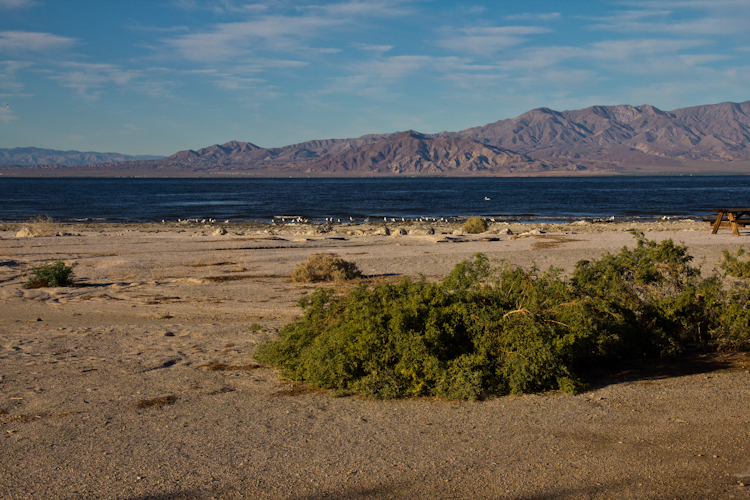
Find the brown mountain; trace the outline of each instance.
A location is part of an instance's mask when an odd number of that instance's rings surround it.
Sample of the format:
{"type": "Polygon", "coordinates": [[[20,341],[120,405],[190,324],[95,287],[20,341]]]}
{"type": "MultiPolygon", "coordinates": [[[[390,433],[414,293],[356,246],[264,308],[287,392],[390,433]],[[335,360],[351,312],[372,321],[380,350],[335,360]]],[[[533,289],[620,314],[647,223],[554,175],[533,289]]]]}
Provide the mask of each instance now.
{"type": "Polygon", "coordinates": [[[366,135],[358,138],[318,140],[277,148],[262,148],[251,143],[234,141],[197,150],[182,151],[161,160],[96,163],[77,167],[55,165],[2,167],[0,172],[9,175],[130,175],[158,176],[253,175],[263,176],[292,175],[366,176],[373,175],[549,175],[579,173],[750,173],[750,101],[742,103],[726,103],[685,108],[666,112],[649,105],[635,106],[596,106],[580,110],[558,112],[547,108],[535,109],[520,116],[461,131],[426,135],[411,131],[399,133],[366,135]]]}
{"type": "Polygon", "coordinates": [[[469,137],[484,143],[510,149],[536,159],[547,161],[569,160],[584,165],[608,165],[624,171],[647,167],[694,167],[701,164],[718,169],[730,162],[750,163],[750,101],[742,103],[724,103],[686,108],[665,112],[649,105],[637,106],[596,106],[580,110],[559,112],[545,108],[535,109],[517,117],[458,132],[446,132],[435,135],[442,137],[469,137]]]}
{"type": "MultiPolygon", "coordinates": [[[[305,173],[327,174],[388,175],[482,175],[542,172],[553,169],[548,164],[502,148],[482,143],[472,139],[457,137],[432,137],[413,131],[406,131],[379,141],[345,151],[326,155],[318,160],[301,164],[305,173]]],[[[574,165],[566,164],[567,168],[575,169],[574,165]]]]}
{"type": "Polygon", "coordinates": [[[353,139],[340,139],[318,140],[277,148],[261,148],[251,143],[246,142],[232,141],[222,145],[215,145],[195,151],[191,150],[179,152],[160,161],[160,166],[169,167],[189,166],[195,169],[206,170],[214,170],[219,167],[234,171],[251,169],[265,171],[273,171],[277,170],[286,171],[292,169],[296,165],[339,153],[350,151],[383,139],[393,136],[395,134],[384,134],[382,135],[368,135],[353,139]]]}

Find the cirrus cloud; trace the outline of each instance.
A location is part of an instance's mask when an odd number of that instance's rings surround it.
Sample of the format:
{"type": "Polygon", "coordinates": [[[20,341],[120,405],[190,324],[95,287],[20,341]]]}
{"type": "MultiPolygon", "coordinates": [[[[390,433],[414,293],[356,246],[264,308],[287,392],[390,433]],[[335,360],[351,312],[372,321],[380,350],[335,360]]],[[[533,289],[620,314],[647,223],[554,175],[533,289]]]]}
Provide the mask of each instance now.
{"type": "Polygon", "coordinates": [[[75,39],[47,33],[20,31],[0,31],[0,51],[9,52],[38,52],[56,50],[65,50],[70,48],[77,44],[77,40],[75,39]]]}

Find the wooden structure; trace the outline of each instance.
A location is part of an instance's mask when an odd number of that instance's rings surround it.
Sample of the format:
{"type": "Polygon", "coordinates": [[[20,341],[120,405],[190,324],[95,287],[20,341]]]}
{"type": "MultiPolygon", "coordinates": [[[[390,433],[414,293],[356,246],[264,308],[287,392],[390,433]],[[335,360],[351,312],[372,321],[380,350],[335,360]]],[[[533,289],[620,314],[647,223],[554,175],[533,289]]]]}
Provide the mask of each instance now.
{"type": "Polygon", "coordinates": [[[718,213],[713,225],[712,234],[716,234],[721,226],[731,227],[735,235],[739,236],[738,227],[745,227],[745,225],[750,224],[750,208],[714,208],[710,210],[718,213]]]}

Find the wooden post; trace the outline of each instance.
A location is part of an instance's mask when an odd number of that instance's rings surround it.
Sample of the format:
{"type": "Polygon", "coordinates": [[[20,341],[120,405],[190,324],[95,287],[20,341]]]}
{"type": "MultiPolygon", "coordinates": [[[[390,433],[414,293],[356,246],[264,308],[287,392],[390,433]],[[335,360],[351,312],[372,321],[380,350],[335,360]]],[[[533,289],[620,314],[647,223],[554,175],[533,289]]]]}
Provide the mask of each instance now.
{"type": "Polygon", "coordinates": [[[717,217],[713,225],[712,235],[713,234],[717,234],[718,231],[720,227],[725,213],[719,210],[717,216],[717,217]]]}

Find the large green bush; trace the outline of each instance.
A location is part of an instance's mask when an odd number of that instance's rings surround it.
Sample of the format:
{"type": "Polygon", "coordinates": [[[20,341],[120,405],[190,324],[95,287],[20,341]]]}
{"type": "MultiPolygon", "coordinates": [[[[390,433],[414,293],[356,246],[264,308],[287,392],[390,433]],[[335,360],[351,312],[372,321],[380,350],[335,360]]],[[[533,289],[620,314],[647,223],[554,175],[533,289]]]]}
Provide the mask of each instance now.
{"type": "Polygon", "coordinates": [[[603,256],[599,261],[580,261],[570,279],[564,279],[558,270],[516,269],[502,262],[493,265],[482,253],[457,265],[441,283],[405,280],[395,284],[381,284],[371,290],[363,286],[337,298],[331,290],[320,289],[300,301],[305,316],[281,329],[278,340],[261,345],[255,356],[259,361],[281,368],[283,376],[325,388],[373,397],[434,396],[451,399],[478,399],[491,394],[532,392],[553,389],[574,393],[584,386],[584,375],[590,367],[624,359],[673,356],[688,348],[710,349],[747,346],[750,315],[747,309],[749,294],[746,285],[726,290],[718,279],[701,280],[685,248],[668,240],[657,244],[637,234],[637,248],[603,256]]]}

